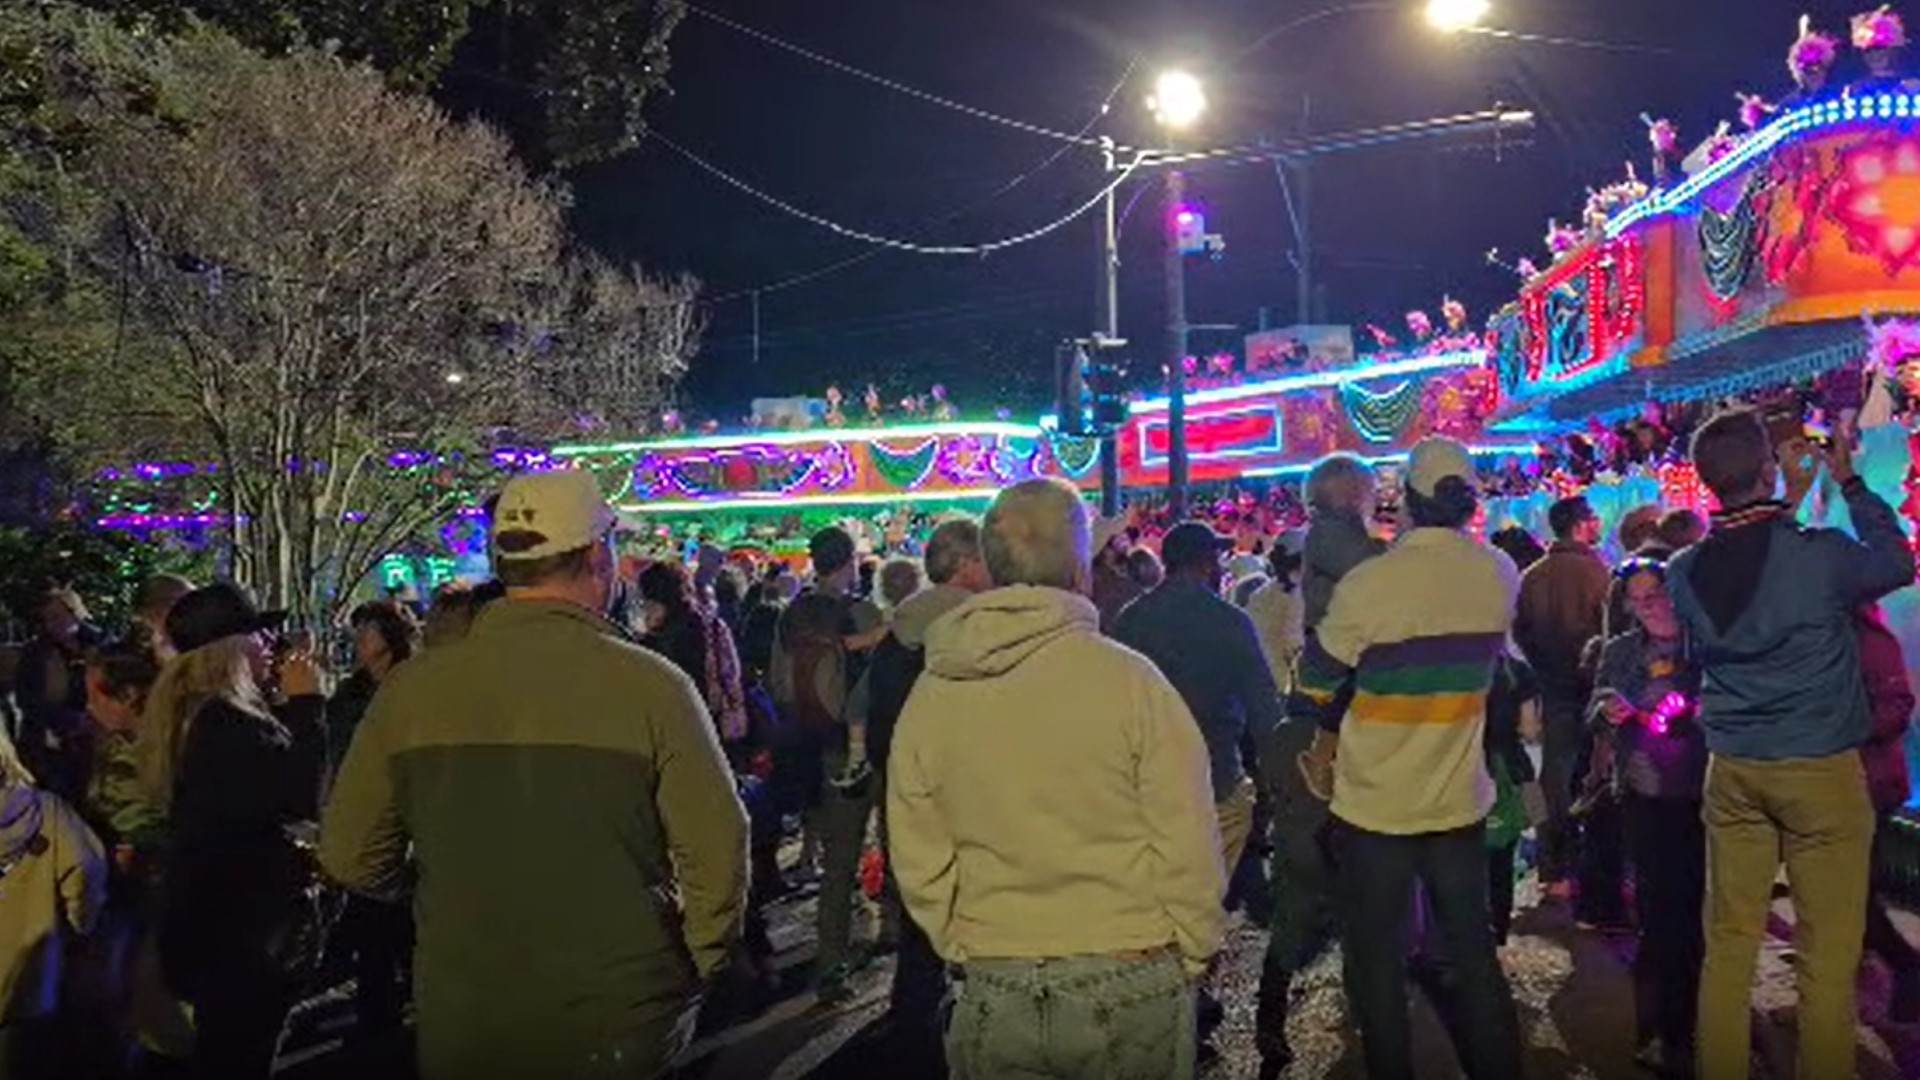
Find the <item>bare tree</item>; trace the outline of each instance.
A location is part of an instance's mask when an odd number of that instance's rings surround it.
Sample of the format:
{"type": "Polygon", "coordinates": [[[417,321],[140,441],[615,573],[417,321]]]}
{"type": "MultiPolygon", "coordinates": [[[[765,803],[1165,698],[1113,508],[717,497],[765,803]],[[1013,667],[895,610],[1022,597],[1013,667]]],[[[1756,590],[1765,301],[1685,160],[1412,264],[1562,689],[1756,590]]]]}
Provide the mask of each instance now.
{"type": "Polygon", "coordinates": [[[456,124],[425,100],[392,92],[375,74],[312,50],[270,60],[207,31],[153,49],[150,63],[168,115],[101,123],[87,173],[117,209],[102,265],[120,265],[133,309],[163,344],[123,370],[92,373],[112,384],[153,387],[157,407],[175,409],[218,463],[221,502],[230,523],[236,575],[270,602],[316,617],[330,615],[381,556],[480,495],[497,478],[489,432],[548,433],[610,387],[622,411],[654,408],[694,343],[690,283],[660,284],[567,254],[562,192],[527,177],[500,136],[483,126],[456,124]]]}

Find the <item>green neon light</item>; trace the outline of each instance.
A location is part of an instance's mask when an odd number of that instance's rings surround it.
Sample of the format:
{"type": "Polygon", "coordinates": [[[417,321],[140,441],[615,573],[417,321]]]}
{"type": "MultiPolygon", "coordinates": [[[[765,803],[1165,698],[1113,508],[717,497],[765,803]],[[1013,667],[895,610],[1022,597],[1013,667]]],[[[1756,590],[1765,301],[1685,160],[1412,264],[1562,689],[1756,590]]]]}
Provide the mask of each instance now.
{"type": "Polygon", "coordinates": [[[826,506],[870,506],[908,503],[986,501],[998,495],[1000,488],[977,488],[939,491],[926,491],[884,495],[862,493],[792,497],[776,497],[665,501],[622,504],[619,509],[622,513],[648,515],[701,513],[748,509],[773,510],[796,510],[826,506]]]}
{"type": "Polygon", "coordinates": [[[1000,422],[957,422],[945,424],[926,424],[876,428],[842,429],[827,428],[798,431],[734,434],[607,444],[559,446],[549,452],[555,457],[574,457],[601,454],[722,448],[755,445],[824,445],[839,442],[871,442],[881,440],[899,440],[935,436],[990,436],[1032,438],[1039,432],[1037,426],[1000,422]]]}

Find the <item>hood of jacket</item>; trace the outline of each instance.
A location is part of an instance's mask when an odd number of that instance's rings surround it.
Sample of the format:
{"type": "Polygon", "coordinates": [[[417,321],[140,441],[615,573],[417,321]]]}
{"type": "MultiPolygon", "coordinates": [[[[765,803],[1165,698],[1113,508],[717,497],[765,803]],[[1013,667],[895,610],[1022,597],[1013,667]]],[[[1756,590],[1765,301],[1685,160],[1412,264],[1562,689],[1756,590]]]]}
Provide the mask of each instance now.
{"type": "Polygon", "coordinates": [[[906,647],[917,650],[925,646],[929,629],[936,620],[966,603],[974,594],[953,585],[941,584],[916,594],[900,604],[894,613],[891,626],[894,636],[906,647]]]}
{"type": "Polygon", "coordinates": [[[989,591],[973,598],[933,624],[927,632],[927,669],[940,677],[958,681],[989,679],[1005,675],[1051,644],[1071,635],[1098,633],[1099,612],[1088,598],[1058,589],[1029,586],[1012,586],[989,591]]]}
{"type": "Polygon", "coordinates": [[[43,809],[41,801],[35,789],[23,784],[13,784],[0,795],[0,862],[10,863],[27,853],[31,845],[41,837],[43,809]]]}

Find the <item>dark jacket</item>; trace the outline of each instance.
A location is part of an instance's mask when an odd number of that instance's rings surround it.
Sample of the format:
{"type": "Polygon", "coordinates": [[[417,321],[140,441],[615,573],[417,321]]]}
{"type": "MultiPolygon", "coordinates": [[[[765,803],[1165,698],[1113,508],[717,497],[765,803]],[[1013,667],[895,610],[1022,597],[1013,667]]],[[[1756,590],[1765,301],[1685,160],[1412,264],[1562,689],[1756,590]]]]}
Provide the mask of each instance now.
{"type": "Polygon", "coordinates": [[[1871,732],[1854,626],[1854,609],[1913,581],[1915,558],[1892,508],[1855,476],[1841,487],[1858,540],[1836,529],[1800,527],[1783,507],[1757,514],[1754,507],[1716,515],[1714,532],[1671,562],[1667,583],[1704,673],[1701,714],[1711,752],[1760,761],[1823,757],[1858,748],[1871,732]]]}
{"type": "Polygon", "coordinates": [[[1618,769],[1628,791],[1645,798],[1697,800],[1702,797],[1707,761],[1704,733],[1691,709],[1672,720],[1666,734],[1654,733],[1642,719],[1655,711],[1670,694],[1678,694],[1693,703],[1700,691],[1700,673],[1679,642],[1663,647],[1637,628],[1611,638],[1603,648],[1595,681],[1595,723],[1614,733],[1618,769]],[[1600,710],[1600,695],[1607,690],[1618,694],[1642,714],[1633,721],[1614,727],[1600,710]]]}
{"type": "Polygon", "coordinates": [[[1508,655],[1496,661],[1497,667],[1487,700],[1486,725],[1483,741],[1489,764],[1496,760],[1505,764],[1509,780],[1518,785],[1536,780],[1531,758],[1527,755],[1520,730],[1520,722],[1523,705],[1541,696],[1538,680],[1530,666],[1521,660],[1508,655]]]}
{"type": "Polygon", "coordinates": [[[1096,562],[1093,569],[1090,596],[1098,612],[1102,632],[1111,634],[1122,612],[1145,592],[1122,568],[1103,562],[1096,562]]]}
{"type": "Polygon", "coordinates": [[[280,948],[296,914],[298,901],[310,878],[308,858],[289,829],[316,820],[326,751],[321,696],[294,698],[271,721],[218,698],[202,705],[191,720],[182,750],[169,815],[170,846],[166,858],[160,935],[162,958],[170,986],[190,1002],[216,979],[257,975],[262,964],[281,964],[280,948]]]}
{"type": "Polygon", "coordinates": [[[1246,614],[1209,590],[1185,580],[1171,579],[1127,607],[1110,633],[1116,641],[1148,657],[1174,686],[1197,721],[1208,746],[1215,798],[1227,798],[1256,763],[1245,760],[1249,742],[1255,750],[1270,743],[1284,718],[1283,703],[1252,623],[1246,614]]]}
{"type": "Polygon", "coordinates": [[[1865,687],[1871,718],[1871,735],[1861,752],[1875,811],[1884,814],[1900,808],[1910,799],[1910,781],[1905,740],[1916,703],[1900,640],[1889,629],[1875,608],[1867,607],[1858,614],[1855,622],[1865,687]]]}
{"type": "Polygon", "coordinates": [[[669,660],[702,689],[703,699],[706,695],[707,669],[706,626],[697,612],[688,609],[669,611],[660,627],[640,638],[642,645],[669,660]]]}
{"type": "Polygon", "coordinates": [[[699,691],[681,671],[629,641],[609,621],[571,604],[507,599],[482,611],[467,639],[423,653],[395,670],[383,684],[337,779],[322,827],[320,859],[331,876],[356,891],[389,896],[405,886],[409,852],[417,868],[415,994],[423,1076],[576,1076],[620,1053],[690,1002],[700,982],[720,970],[739,932],[746,887],[747,820],[699,691]]]}
{"type": "Polygon", "coordinates": [[[1611,575],[1605,563],[1590,547],[1555,541],[1545,556],[1522,575],[1513,637],[1540,679],[1544,693],[1555,700],[1572,700],[1576,710],[1590,689],[1580,667],[1581,654],[1588,642],[1600,634],[1611,575]]]}
{"type": "Polygon", "coordinates": [[[359,669],[340,682],[324,708],[329,776],[338,769],[350,746],[354,735],[379,687],[377,680],[366,669],[359,669]]]}
{"type": "Polygon", "coordinates": [[[1307,631],[1313,630],[1325,616],[1338,582],[1362,562],[1384,553],[1389,545],[1383,540],[1371,535],[1364,520],[1357,514],[1315,511],[1306,535],[1303,552],[1302,591],[1305,605],[1304,626],[1307,631]]]}
{"type": "Polygon", "coordinates": [[[964,604],[972,594],[950,585],[938,585],[904,601],[894,614],[891,631],[876,649],[864,677],[866,686],[856,688],[855,698],[864,700],[867,729],[866,741],[868,757],[875,769],[884,773],[889,756],[894,728],[925,665],[925,638],[928,628],[940,617],[964,604]]]}

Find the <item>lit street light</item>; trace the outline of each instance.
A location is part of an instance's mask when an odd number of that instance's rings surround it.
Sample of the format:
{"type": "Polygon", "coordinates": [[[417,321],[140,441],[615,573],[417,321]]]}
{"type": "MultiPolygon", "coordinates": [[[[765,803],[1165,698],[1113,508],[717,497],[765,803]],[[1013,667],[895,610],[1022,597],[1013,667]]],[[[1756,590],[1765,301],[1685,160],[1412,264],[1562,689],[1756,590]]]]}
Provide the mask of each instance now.
{"type": "Polygon", "coordinates": [[[1156,81],[1153,94],[1148,98],[1147,105],[1161,125],[1170,131],[1177,132],[1191,128],[1206,110],[1207,102],[1203,87],[1197,78],[1185,71],[1171,70],[1160,75],[1156,81]]]}
{"type": "Polygon", "coordinates": [[[1476,28],[1489,15],[1492,6],[1489,0],[1429,0],[1426,10],[1426,19],[1433,28],[1442,32],[1452,33],[1476,28]]]}

